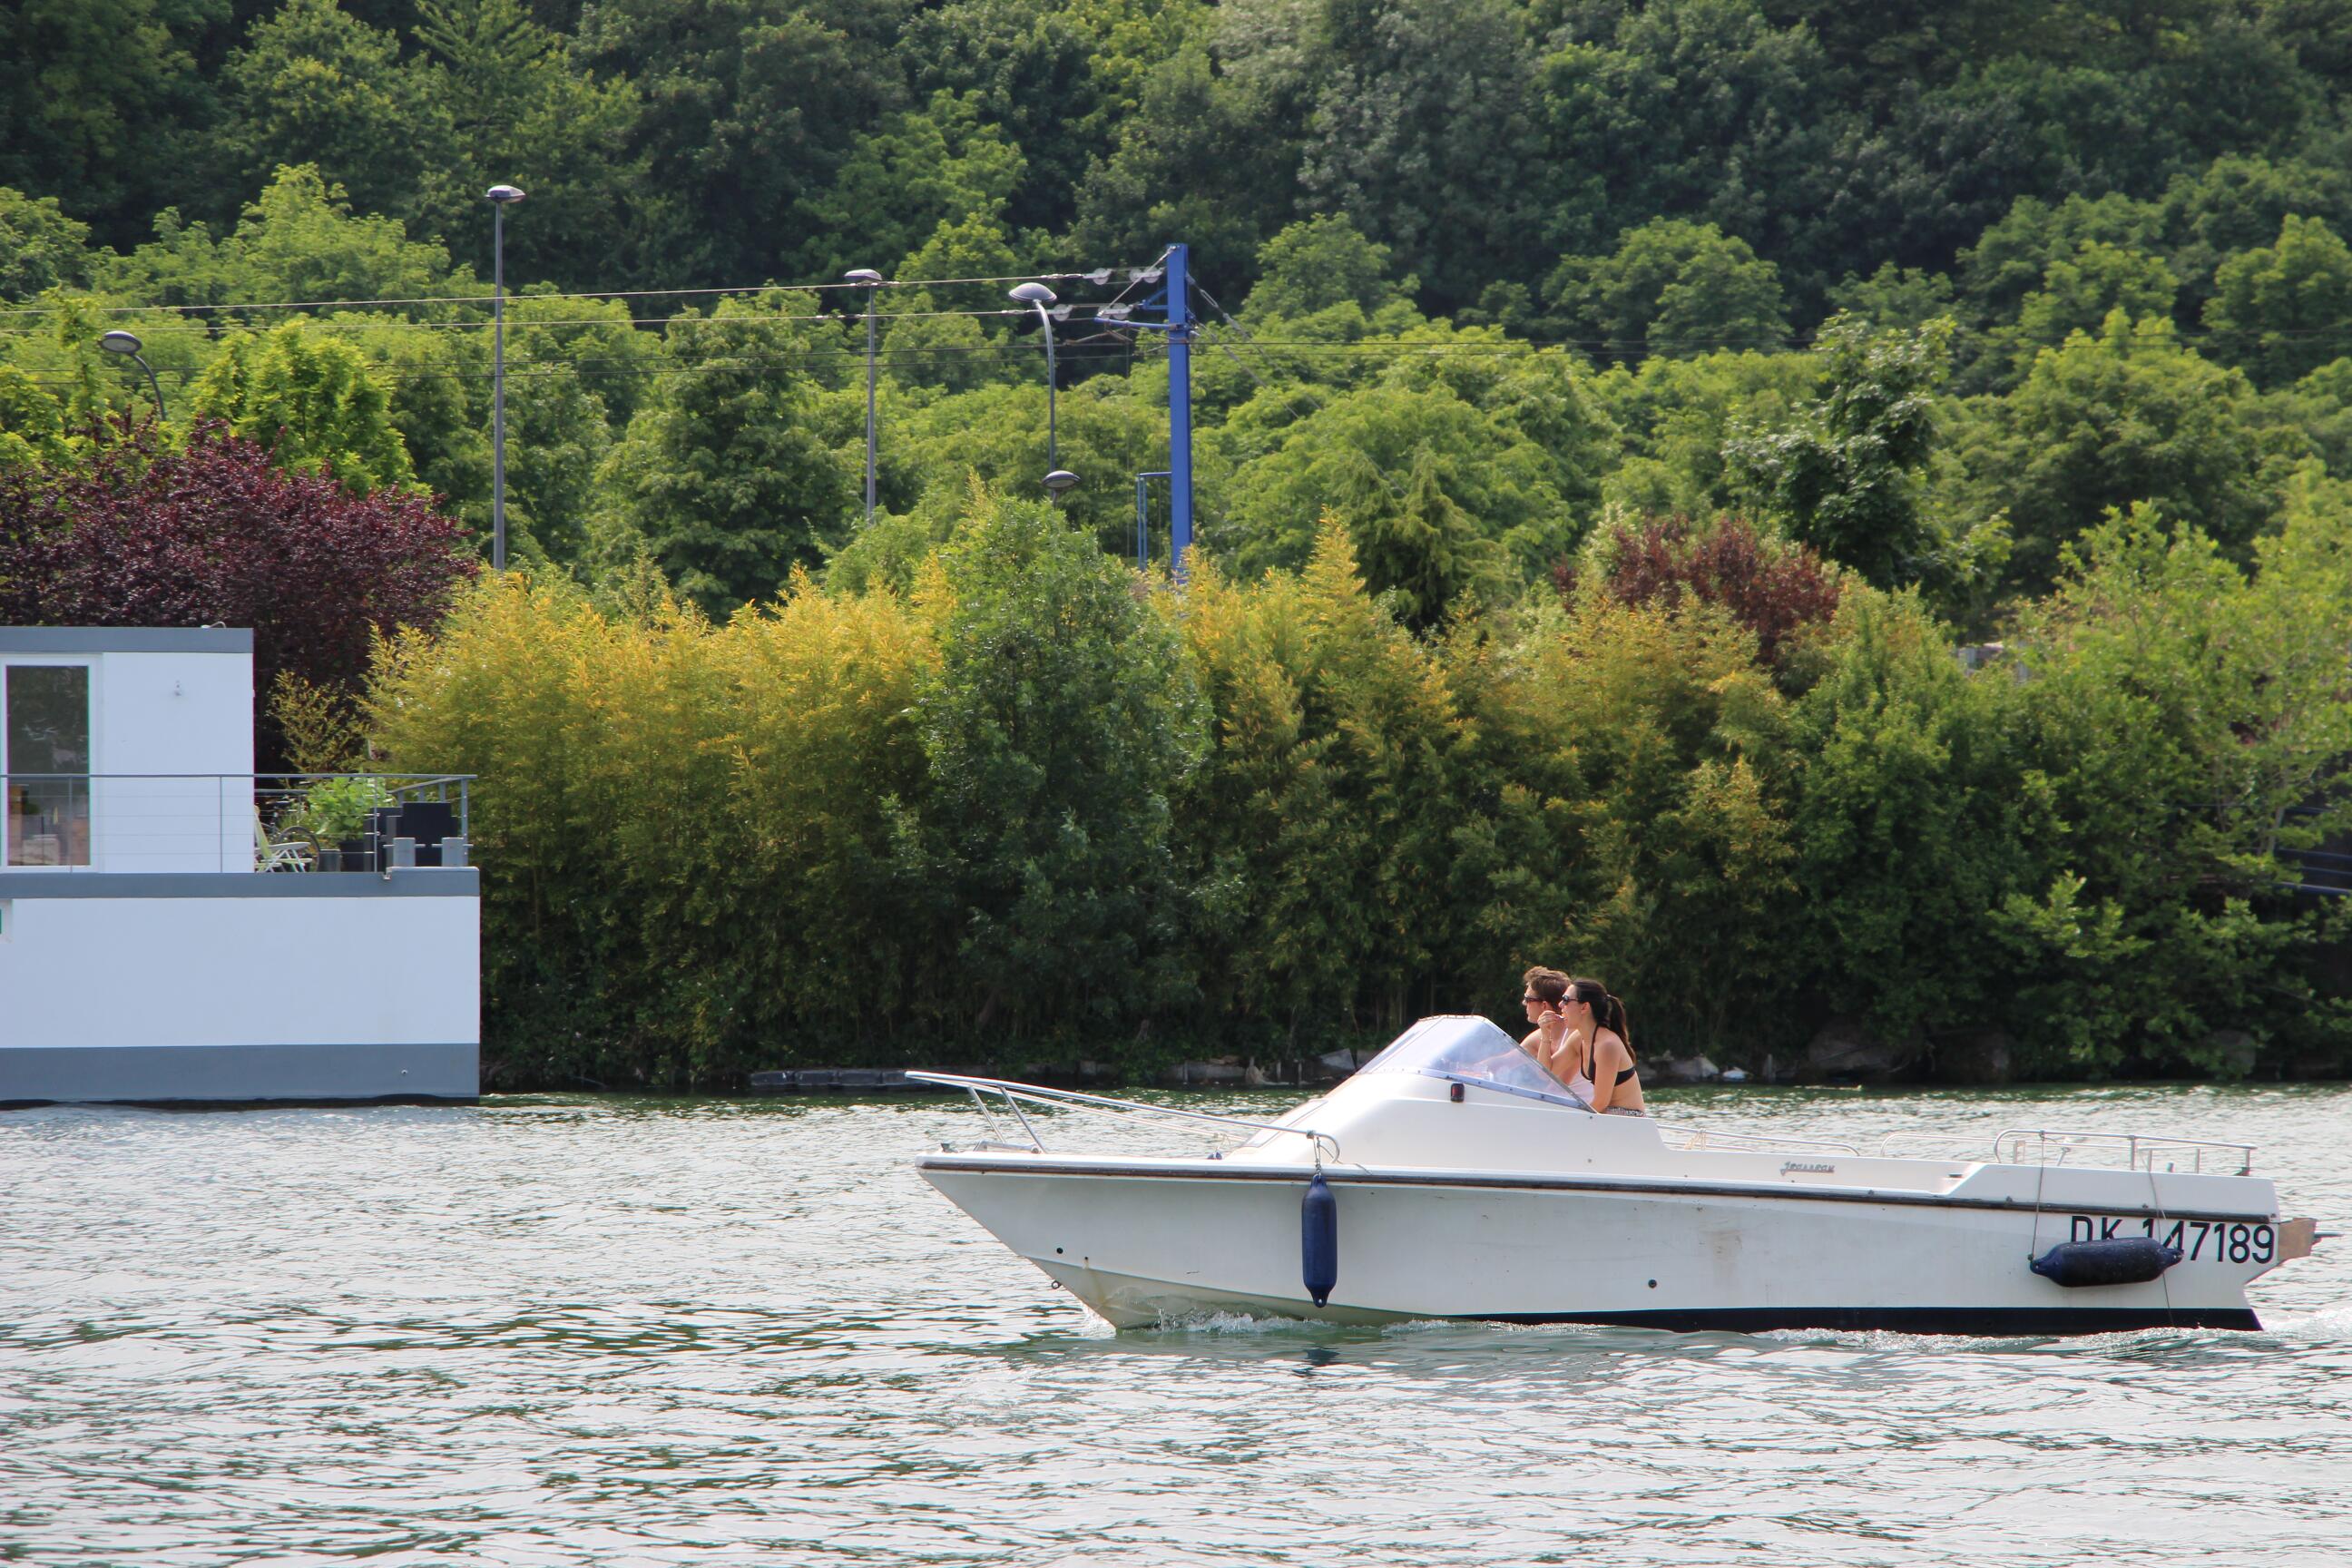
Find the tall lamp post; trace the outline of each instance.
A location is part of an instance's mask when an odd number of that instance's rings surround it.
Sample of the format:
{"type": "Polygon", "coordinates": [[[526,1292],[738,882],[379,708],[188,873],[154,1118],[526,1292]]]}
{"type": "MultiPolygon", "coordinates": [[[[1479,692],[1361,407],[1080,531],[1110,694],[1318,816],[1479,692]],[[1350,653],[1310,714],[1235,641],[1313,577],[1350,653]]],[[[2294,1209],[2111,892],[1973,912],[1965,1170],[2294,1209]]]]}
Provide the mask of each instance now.
{"type": "Polygon", "coordinates": [[[128,356],[146,373],[157,405],[159,420],[168,420],[168,416],[155,373],[141,353],[142,340],[130,331],[119,329],[107,331],[100,340],[101,348],[110,353],[128,356]]]}
{"type": "Polygon", "coordinates": [[[886,280],[872,268],[859,268],[845,273],[845,280],[864,289],[866,299],[866,415],[865,523],[871,526],[876,502],[876,327],[875,304],[877,289],[886,280]]]}
{"type": "Polygon", "coordinates": [[[524,199],[525,192],[510,184],[490,186],[484,196],[494,207],[494,348],[493,473],[493,570],[504,571],[506,563],[506,529],[504,507],[503,296],[503,218],[507,207],[524,199]]]}
{"type": "Polygon", "coordinates": [[[1048,308],[1056,302],[1056,295],[1043,283],[1033,281],[1018,284],[1007,296],[1015,302],[1034,308],[1044,329],[1048,385],[1048,472],[1044,483],[1057,503],[1063,493],[1078,482],[1076,477],[1061,468],[1058,462],[1055,402],[1056,366],[1052,316],[1048,308]]]}

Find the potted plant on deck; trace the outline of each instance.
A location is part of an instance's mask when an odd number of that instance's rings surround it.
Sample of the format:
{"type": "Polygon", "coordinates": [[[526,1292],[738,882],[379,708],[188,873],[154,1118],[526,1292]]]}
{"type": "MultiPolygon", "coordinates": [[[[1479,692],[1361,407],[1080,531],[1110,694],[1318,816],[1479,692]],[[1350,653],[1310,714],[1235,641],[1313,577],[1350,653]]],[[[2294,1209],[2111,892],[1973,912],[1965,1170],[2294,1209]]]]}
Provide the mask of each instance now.
{"type": "Polygon", "coordinates": [[[303,788],[292,820],[296,827],[329,848],[326,854],[334,858],[334,864],[328,867],[322,856],[322,868],[352,869],[370,868],[371,850],[367,831],[372,812],[393,803],[393,792],[382,779],[368,775],[343,775],[315,780],[303,788]]]}

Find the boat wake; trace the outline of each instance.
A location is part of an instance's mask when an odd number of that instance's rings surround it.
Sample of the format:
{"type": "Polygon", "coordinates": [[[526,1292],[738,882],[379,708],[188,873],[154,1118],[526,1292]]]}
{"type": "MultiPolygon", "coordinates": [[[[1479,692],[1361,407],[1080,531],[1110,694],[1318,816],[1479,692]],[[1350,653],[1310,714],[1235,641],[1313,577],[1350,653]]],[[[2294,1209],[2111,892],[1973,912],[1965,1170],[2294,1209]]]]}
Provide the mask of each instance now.
{"type": "Polygon", "coordinates": [[[2303,1311],[2265,1310],[2264,1326],[2268,1332],[2280,1338],[2306,1342],[2339,1342],[2352,1339],[2352,1302],[2342,1302],[2303,1311]]]}

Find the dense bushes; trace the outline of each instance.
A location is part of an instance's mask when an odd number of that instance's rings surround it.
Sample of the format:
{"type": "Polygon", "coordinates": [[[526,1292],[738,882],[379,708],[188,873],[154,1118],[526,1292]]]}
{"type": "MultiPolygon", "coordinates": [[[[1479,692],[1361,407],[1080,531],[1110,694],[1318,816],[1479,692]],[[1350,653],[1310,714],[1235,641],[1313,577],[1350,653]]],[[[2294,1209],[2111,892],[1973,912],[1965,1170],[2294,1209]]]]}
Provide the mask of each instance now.
{"type": "Polygon", "coordinates": [[[413,634],[386,648],[372,698],[379,748],[399,766],[478,773],[476,828],[486,886],[488,1035],[506,1082],[716,1083],[778,1063],[1109,1060],[1139,1071],[1172,1052],[1218,1048],[1278,1058],[1378,1037],[1431,1010],[1510,1011],[1517,969],[1538,959],[1600,973],[1633,1000],[1644,1049],[1787,1058],[1829,1015],[1851,1013],[1895,1041],[2005,1029],[2025,1070],[2052,1075],[2223,1068],[2213,1030],[2248,1030],[2280,1061],[2352,1060],[2352,1019],[2306,982],[2323,914],[2278,892],[2277,852],[2342,824],[2352,731],[2343,645],[2352,598],[2345,520],[2306,504],[2248,573],[2145,509],[2096,530],[2006,654],[1971,672],[1921,604],[1783,553],[1774,656],[1693,562],[1756,570],[1744,525],[1657,524],[1624,534],[1579,585],[1415,637],[1364,583],[1346,526],[1328,524],[1303,568],[1244,584],[1204,563],[1181,595],[1117,563],[1049,509],[977,495],[947,548],[916,568],[911,590],[823,591],[803,576],[782,601],[717,626],[656,590],[597,600],[550,575],[479,584],[434,638],[413,634]]]}

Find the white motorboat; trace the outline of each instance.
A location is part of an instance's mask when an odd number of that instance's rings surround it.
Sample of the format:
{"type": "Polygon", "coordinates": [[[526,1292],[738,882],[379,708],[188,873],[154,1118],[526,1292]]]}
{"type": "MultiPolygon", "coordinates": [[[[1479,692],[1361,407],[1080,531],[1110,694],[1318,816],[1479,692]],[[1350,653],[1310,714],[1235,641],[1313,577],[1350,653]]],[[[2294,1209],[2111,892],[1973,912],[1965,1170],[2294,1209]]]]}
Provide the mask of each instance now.
{"type": "Polygon", "coordinates": [[[2252,1147],[2214,1142],[2033,1129],[2002,1133],[1990,1161],[1903,1157],[1791,1139],[1680,1131],[1648,1118],[1595,1114],[1483,1017],[1425,1018],[1332,1091],[1266,1123],[953,1074],[909,1074],[1003,1109],[1019,1137],[923,1154],[920,1173],[1004,1244],[1119,1328],[1226,1312],[1363,1324],[1427,1319],[1631,1325],[1673,1330],[1872,1329],[1976,1334],[2066,1334],[2151,1327],[2259,1329],[2247,1283],[2313,1247],[2313,1221],[2282,1218],[2273,1183],[2251,1174],[2252,1147]],[[1181,1118],[1213,1125],[1227,1145],[1195,1156],[1054,1152],[1037,1133],[1063,1120],[1039,1107],[1181,1118]]]}

